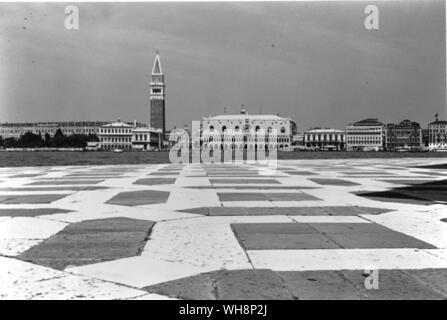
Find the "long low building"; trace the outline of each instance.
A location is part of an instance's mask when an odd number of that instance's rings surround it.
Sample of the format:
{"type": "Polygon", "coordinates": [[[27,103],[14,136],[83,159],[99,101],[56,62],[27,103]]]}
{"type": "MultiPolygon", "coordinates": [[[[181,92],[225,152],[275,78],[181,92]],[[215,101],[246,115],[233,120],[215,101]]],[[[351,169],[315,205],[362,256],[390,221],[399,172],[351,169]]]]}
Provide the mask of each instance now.
{"type": "Polygon", "coordinates": [[[44,135],[48,133],[49,135],[53,136],[59,128],[66,135],[79,134],[83,134],[87,135],[92,134],[98,134],[100,126],[107,124],[107,121],[67,121],[65,122],[32,122],[10,123],[0,123],[0,136],[4,138],[18,138],[28,132],[44,135]]]}
{"type": "Polygon", "coordinates": [[[304,144],[306,147],[319,149],[324,150],[340,151],[346,149],[346,136],[345,131],[337,129],[321,128],[316,128],[308,130],[304,134],[304,144]]]}

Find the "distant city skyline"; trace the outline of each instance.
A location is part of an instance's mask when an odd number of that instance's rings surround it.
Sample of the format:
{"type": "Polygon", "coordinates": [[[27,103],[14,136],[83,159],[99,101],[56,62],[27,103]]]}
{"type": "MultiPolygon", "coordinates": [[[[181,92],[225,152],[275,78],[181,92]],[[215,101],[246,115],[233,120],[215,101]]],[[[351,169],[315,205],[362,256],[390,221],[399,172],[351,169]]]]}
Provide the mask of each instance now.
{"type": "Polygon", "coordinates": [[[64,28],[64,3],[0,3],[0,122],[110,120],[149,122],[149,92],[150,76],[156,51],[160,51],[166,86],[166,116],[167,128],[190,126],[192,121],[211,115],[239,113],[242,104],[249,114],[277,114],[294,119],[300,132],[312,127],[344,128],[348,124],[367,118],[377,118],[382,121],[398,123],[406,119],[418,122],[424,127],[439,113],[439,119],[446,119],[445,4],[443,0],[399,2],[377,2],[380,11],[380,29],[375,31],[366,30],[363,25],[366,2],[206,3],[76,3],[80,11],[80,30],[70,32],[64,28]]]}

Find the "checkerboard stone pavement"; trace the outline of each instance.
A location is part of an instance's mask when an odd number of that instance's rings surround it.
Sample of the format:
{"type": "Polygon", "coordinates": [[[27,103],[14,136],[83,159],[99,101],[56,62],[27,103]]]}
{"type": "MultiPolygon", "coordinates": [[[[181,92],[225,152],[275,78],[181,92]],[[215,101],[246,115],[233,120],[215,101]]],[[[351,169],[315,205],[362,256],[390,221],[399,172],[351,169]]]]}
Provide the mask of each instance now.
{"type": "Polygon", "coordinates": [[[279,160],[277,170],[257,164],[184,164],[0,168],[0,299],[443,299],[447,298],[447,169],[425,167],[446,162],[441,159],[420,159],[279,160]],[[367,270],[378,270],[378,289],[369,289],[364,285],[369,274],[367,270]]]}

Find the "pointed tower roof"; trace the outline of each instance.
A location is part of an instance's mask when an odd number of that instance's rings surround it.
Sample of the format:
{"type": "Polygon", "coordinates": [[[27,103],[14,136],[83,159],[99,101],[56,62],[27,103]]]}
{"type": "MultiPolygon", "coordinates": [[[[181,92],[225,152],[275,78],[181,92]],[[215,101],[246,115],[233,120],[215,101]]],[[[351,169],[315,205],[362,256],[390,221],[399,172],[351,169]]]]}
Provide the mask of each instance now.
{"type": "Polygon", "coordinates": [[[152,75],[162,75],[162,71],[160,59],[159,52],[157,51],[153,67],[152,71],[152,75]]]}

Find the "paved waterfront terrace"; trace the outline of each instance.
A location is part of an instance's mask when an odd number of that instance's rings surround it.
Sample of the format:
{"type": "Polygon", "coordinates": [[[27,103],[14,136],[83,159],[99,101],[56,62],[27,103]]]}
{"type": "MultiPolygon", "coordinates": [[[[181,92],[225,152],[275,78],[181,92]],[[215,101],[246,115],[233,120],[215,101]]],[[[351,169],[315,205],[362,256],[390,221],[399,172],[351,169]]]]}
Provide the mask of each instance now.
{"type": "Polygon", "coordinates": [[[444,159],[425,159],[381,159],[289,160],[279,161],[277,171],[260,165],[188,164],[29,167],[0,169],[0,299],[357,299],[447,299],[447,168],[426,166],[446,163],[444,159]],[[365,270],[379,270],[379,289],[367,289],[364,284],[367,274],[365,270]]]}

